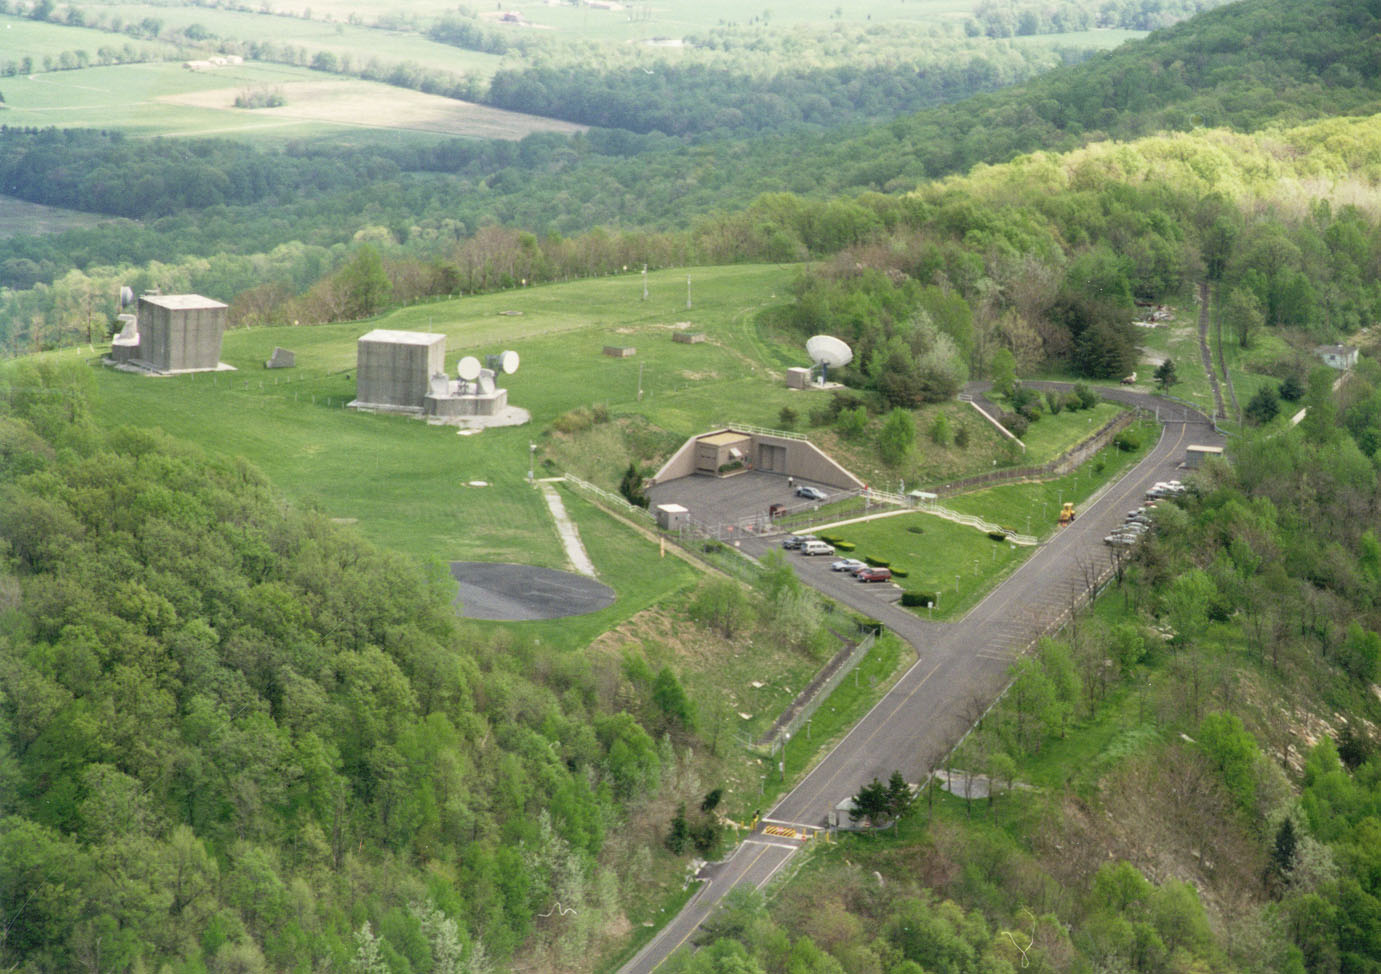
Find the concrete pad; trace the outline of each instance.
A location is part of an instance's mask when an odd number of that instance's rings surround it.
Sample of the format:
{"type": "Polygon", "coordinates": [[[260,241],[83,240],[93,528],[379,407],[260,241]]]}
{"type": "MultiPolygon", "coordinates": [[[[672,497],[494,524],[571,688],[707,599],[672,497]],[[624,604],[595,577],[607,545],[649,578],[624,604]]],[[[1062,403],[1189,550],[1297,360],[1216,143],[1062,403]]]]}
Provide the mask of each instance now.
{"type": "Polygon", "coordinates": [[[531,621],[587,614],[606,607],[614,602],[615,593],[611,588],[590,578],[572,573],[526,565],[479,562],[453,562],[450,566],[451,575],[459,582],[459,591],[454,603],[463,617],[501,621],[531,621]]]}

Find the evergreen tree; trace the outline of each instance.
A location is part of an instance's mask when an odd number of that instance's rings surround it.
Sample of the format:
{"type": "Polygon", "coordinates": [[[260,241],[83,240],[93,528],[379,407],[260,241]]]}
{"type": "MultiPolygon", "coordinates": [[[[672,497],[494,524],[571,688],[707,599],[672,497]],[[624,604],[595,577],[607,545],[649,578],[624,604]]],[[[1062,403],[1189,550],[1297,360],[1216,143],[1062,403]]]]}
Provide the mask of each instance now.
{"type": "Polygon", "coordinates": [[[1157,385],[1161,392],[1165,392],[1178,381],[1176,374],[1176,368],[1172,358],[1166,358],[1157,368],[1154,375],[1157,385]]]}

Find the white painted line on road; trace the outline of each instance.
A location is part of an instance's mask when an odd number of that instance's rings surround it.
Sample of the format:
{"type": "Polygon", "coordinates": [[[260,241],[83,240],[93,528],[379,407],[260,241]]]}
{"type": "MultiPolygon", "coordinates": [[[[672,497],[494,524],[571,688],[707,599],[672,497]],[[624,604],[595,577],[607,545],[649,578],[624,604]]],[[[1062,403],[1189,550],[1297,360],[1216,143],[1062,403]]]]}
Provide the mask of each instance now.
{"type": "Polygon", "coordinates": [[[761,883],[757,884],[756,889],[760,890],[769,883],[778,871],[792,858],[788,855],[770,871],[761,883]]]}
{"type": "MultiPolygon", "coordinates": [[[[864,747],[871,742],[883,728],[885,728],[898,711],[904,707],[916,693],[920,691],[939,668],[942,663],[937,663],[920,681],[887,715],[875,730],[862,741],[864,747]]],[[[862,724],[877,710],[876,706],[864,716],[864,717],[836,747],[830,751],[831,756],[838,747],[843,745],[862,724]]],[[[790,794],[794,794],[814,775],[815,771],[825,766],[829,756],[828,754],[816,767],[790,794]]],[[[824,782],[823,788],[827,788],[848,766],[846,765],[841,767],[824,782]]]]}
{"type": "Polygon", "coordinates": [[[793,844],[780,841],[769,841],[756,836],[744,839],[744,845],[749,844],[766,846],[786,850],[793,853],[802,847],[799,843],[793,844]]]}

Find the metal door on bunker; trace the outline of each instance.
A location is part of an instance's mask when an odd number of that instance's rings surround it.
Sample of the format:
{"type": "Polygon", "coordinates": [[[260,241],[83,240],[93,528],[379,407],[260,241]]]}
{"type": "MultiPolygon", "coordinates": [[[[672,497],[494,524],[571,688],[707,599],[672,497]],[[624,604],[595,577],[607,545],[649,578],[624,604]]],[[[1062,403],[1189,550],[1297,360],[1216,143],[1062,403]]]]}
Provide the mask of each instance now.
{"type": "Polygon", "coordinates": [[[786,456],[787,450],[786,446],[767,444],[759,444],[759,456],[757,468],[761,471],[765,472],[786,473],[786,456]]]}

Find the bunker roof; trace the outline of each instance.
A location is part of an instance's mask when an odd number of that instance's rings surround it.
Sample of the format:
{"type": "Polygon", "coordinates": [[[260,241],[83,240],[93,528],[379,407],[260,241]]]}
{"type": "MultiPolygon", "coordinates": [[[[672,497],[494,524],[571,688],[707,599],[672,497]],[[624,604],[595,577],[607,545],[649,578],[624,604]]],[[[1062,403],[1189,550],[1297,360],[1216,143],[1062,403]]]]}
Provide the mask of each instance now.
{"type": "Polygon", "coordinates": [[[169,310],[204,310],[228,308],[226,304],[200,295],[192,294],[177,294],[175,295],[143,295],[140,300],[169,310]]]}
{"type": "Polygon", "coordinates": [[[376,329],[360,337],[359,341],[430,346],[439,339],[444,339],[445,335],[438,333],[428,333],[382,329],[376,329]]]}

